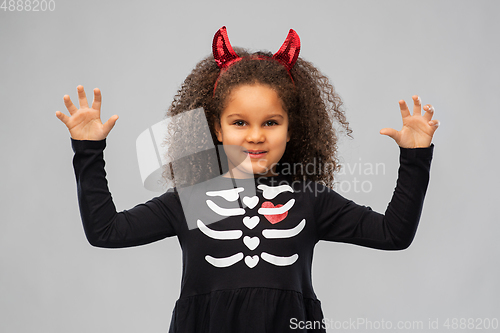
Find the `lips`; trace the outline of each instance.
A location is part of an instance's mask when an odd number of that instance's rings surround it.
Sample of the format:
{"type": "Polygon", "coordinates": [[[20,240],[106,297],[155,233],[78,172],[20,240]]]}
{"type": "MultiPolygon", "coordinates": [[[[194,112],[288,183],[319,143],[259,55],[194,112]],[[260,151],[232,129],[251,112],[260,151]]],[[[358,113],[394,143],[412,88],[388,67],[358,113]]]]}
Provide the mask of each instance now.
{"type": "Polygon", "coordinates": [[[267,152],[268,151],[260,150],[244,150],[245,153],[249,155],[248,156],[255,159],[260,158],[262,158],[267,152]]]}
{"type": "Polygon", "coordinates": [[[260,150],[245,150],[246,153],[255,154],[259,154],[267,152],[268,151],[260,150]]]}

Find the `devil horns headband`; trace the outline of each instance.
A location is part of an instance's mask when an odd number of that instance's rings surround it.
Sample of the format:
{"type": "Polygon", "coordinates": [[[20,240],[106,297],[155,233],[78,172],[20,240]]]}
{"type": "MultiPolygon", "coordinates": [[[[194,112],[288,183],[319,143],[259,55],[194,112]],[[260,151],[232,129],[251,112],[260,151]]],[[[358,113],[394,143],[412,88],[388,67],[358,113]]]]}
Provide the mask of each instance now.
{"type": "MultiPolygon", "coordinates": [[[[212,45],[214,58],[218,66],[221,70],[214,86],[214,92],[221,74],[224,71],[230,66],[236,62],[242,59],[233,49],[230,43],[225,26],[224,26],[218,30],[214,36],[213,43],[212,45]]],[[[297,60],[300,50],[300,40],[298,34],[291,28],[284,42],[280,48],[272,57],[262,56],[256,57],[256,59],[263,60],[275,60],[281,63],[287,70],[289,75],[293,83],[293,79],[290,72],[297,60]]]]}

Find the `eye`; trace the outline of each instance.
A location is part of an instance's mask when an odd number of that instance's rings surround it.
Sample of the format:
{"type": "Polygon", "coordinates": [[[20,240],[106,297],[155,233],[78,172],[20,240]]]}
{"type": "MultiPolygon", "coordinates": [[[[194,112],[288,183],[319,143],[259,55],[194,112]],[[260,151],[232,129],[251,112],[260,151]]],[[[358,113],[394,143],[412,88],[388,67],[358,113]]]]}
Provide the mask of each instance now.
{"type": "Polygon", "coordinates": [[[234,122],[233,121],[233,125],[235,125],[239,127],[241,126],[238,124],[241,124],[239,123],[244,124],[244,121],[238,120],[234,122]]]}
{"type": "MultiPolygon", "coordinates": [[[[236,122],[235,120],[232,124],[238,127],[240,127],[244,126],[245,122],[246,121],[238,120],[236,122]]],[[[279,124],[277,122],[273,120],[268,120],[270,121],[266,121],[265,124],[267,126],[274,126],[279,124]]]]}
{"type": "Polygon", "coordinates": [[[268,126],[278,125],[278,123],[276,121],[272,120],[268,121],[267,120],[266,124],[272,124],[270,125],[268,126]]]}

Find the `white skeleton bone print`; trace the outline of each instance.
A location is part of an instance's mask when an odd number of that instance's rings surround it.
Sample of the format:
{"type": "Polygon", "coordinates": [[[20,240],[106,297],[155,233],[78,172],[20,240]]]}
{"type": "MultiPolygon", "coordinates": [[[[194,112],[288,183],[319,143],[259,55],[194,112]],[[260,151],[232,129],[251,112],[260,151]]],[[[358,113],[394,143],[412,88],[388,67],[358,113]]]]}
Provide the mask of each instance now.
{"type": "MultiPolygon", "coordinates": [[[[217,258],[207,254],[205,257],[206,261],[216,267],[222,268],[231,266],[243,259],[248,268],[253,268],[258,264],[260,259],[277,266],[286,266],[291,265],[296,262],[299,257],[297,253],[287,256],[279,256],[264,252],[260,252],[260,257],[257,255],[244,255],[242,251],[228,256],[217,258]]],[[[285,219],[289,211],[295,203],[295,199],[290,199],[284,204],[278,204],[275,206],[271,201],[264,201],[258,211],[260,215],[252,216],[242,216],[243,225],[250,231],[258,225],[263,217],[273,224],[277,223],[285,219]]],[[[220,231],[211,229],[201,220],[197,218],[197,225],[200,231],[205,235],[215,240],[235,240],[241,238],[243,243],[248,249],[252,251],[258,248],[261,241],[260,237],[244,235],[244,230],[228,230],[220,231]]],[[[305,228],[306,220],[302,219],[300,223],[293,228],[289,229],[266,229],[262,230],[262,236],[267,239],[290,238],[299,234],[305,228]]],[[[221,207],[208,198],[205,203],[212,211],[221,216],[231,216],[246,215],[245,209],[241,208],[225,208],[221,207]]],[[[292,188],[288,185],[273,186],[259,185],[256,187],[261,190],[263,198],[269,200],[274,198],[282,192],[294,192],[292,188]]],[[[245,188],[239,187],[225,190],[211,191],[207,191],[206,196],[213,197],[219,196],[230,202],[237,201],[241,193],[245,188]]],[[[257,206],[259,202],[258,196],[249,197],[245,196],[241,198],[244,205],[251,209],[257,206]]]]}

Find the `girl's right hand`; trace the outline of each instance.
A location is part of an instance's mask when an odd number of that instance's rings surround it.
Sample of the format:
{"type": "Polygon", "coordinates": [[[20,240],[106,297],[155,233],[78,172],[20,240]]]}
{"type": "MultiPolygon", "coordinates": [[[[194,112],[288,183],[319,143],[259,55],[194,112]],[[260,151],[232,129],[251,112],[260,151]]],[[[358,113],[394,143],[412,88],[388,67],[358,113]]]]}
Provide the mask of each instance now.
{"type": "Polygon", "coordinates": [[[65,105],[71,116],[69,117],[60,111],[56,111],[56,115],[67,127],[72,138],[76,140],[88,140],[99,141],[105,139],[115,124],[118,117],[117,115],[113,115],[106,123],[102,124],[100,117],[101,97],[101,91],[97,88],[94,89],[94,100],[91,108],[89,108],[85,92],[83,86],[79,85],[77,88],[80,108],[79,110],[72,102],[68,94],[63,97],[65,105]]]}

